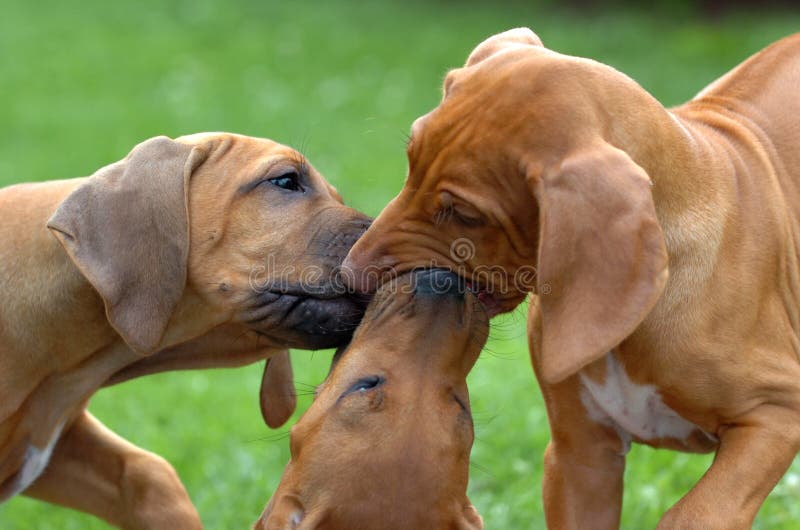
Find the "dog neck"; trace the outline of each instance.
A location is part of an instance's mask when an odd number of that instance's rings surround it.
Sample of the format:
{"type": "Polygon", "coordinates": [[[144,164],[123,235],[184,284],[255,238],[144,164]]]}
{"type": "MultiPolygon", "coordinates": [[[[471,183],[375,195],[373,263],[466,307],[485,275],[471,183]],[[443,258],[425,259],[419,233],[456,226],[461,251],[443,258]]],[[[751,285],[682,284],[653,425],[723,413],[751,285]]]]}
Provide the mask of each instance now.
{"type": "Polygon", "coordinates": [[[728,158],[724,138],[717,134],[709,134],[706,125],[689,117],[683,109],[668,110],[643,90],[639,90],[632,103],[630,93],[624,97],[625,103],[614,115],[622,117],[609,128],[611,143],[627,152],[632,159],[647,172],[653,183],[653,197],[658,218],[663,230],[669,258],[670,278],[667,289],[678,288],[683,292],[701,292],[696,288],[711,279],[727,224],[736,214],[737,175],[728,158]],[[636,113],[624,112],[624,108],[637,108],[636,113]]]}
{"type": "Polygon", "coordinates": [[[652,179],[654,204],[664,234],[669,260],[669,277],[664,294],[644,324],[650,330],[658,329],[674,337],[680,328],[687,338],[702,319],[700,315],[707,293],[720,293],[723,286],[715,284],[722,278],[739,286],[738,295],[755,299],[762,295],[747,290],[746,274],[734,264],[748,261],[748,249],[758,248],[769,255],[784,255],[791,250],[791,241],[779,203],[773,198],[789,192],[788,185],[776,169],[762,132],[746,114],[738,111],[734,99],[724,107],[701,96],[678,108],[667,110],[645,92],[640,90],[637,96],[626,95],[627,103],[611,109],[613,116],[623,116],[610,127],[609,142],[626,152],[652,179]],[[621,112],[625,108],[636,108],[636,112],[621,112]],[[735,241],[736,245],[723,245],[724,241],[735,241]]]}

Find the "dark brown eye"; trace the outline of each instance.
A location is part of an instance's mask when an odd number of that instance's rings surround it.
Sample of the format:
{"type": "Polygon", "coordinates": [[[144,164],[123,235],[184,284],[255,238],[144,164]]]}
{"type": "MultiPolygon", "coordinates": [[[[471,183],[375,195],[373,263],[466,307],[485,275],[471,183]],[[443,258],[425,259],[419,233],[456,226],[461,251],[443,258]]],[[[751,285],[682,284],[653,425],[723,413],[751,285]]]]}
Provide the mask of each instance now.
{"type": "Polygon", "coordinates": [[[268,179],[268,182],[280,188],[290,191],[303,191],[299,183],[299,177],[297,173],[291,172],[292,173],[287,173],[275,178],[268,179]]]}

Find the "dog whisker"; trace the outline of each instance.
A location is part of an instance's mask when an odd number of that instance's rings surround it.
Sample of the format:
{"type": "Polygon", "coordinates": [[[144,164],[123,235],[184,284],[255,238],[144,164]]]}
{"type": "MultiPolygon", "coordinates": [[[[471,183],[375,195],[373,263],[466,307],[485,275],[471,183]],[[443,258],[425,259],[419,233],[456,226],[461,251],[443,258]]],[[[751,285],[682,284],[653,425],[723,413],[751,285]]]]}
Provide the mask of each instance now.
{"type": "Polygon", "coordinates": [[[250,444],[260,442],[268,442],[272,443],[284,440],[290,436],[290,431],[286,430],[268,435],[247,440],[244,443],[250,444]]]}
{"type": "Polygon", "coordinates": [[[488,467],[479,464],[473,460],[474,461],[470,461],[470,468],[472,468],[478,471],[483,473],[488,476],[492,478],[495,478],[495,476],[488,467]]]}

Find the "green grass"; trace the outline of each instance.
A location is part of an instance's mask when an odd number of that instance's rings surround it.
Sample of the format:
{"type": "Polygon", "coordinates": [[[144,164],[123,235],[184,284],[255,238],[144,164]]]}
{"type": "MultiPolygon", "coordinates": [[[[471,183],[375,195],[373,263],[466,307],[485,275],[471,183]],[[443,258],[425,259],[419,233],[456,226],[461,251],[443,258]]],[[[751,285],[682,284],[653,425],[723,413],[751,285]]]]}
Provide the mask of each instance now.
{"type": "MultiPolygon", "coordinates": [[[[299,147],[340,190],[350,204],[374,215],[401,188],[405,172],[404,139],[412,120],[437,104],[445,70],[461,64],[472,47],[489,34],[519,25],[530,25],[552,49],[602,60],[626,72],[668,105],[679,103],[756,50],[800,27],[799,12],[742,14],[711,21],[656,12],[563,10],[519,2],[410,1],[386,3],[337,0],[325,2],[164,1],[148,0],[132,3],[87,0],[73,3],[54,1],[3,2],[0,11],[0,184],[81,176],[121,157],[138,141],[157,134],[177,135],[204,130],[227,130],[268,137],[299,147]]],[[[164,374],[104,390],[91,402],[91,410],[119,434],[173,462],[210,530],[245,528],[257,517],[276,485],[289,454],[285,428],[273,433],[263,426],[258,412],[257,393],[261,366],[236,370],[164,374]]],[[[490,529],[544,528],[540,490],[542,452],[549,436],[546,418],[527,355],[523,310],[495,320],[492,338],[470,378],[477,431],[470,494],[490,529]]],[[[711,459],[637,447],[628,457],[623,528],[636,530],[654,527],[660,515],[700,477],[711,459]]],[[[91,517],[17,497],[0,508],[2,530],[99,529],[107,527],[91,517]]],[[[791,528],[800,520],[800,464],[796,464],[763,507],[756,528],[791,528]]],[[[296,378],[302,391],[322,381],[330,353],[295,352],[296,378]]],[[[307,407],[309,397],[301,398],[299,412],[307,407]]]]}

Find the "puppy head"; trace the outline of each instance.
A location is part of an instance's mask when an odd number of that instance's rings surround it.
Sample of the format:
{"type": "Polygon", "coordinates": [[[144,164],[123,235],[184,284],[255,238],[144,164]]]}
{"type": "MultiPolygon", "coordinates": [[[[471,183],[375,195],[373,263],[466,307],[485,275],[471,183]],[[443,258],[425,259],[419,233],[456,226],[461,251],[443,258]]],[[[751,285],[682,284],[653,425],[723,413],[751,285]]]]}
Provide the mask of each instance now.
{"type": "Polygon", "coordinates": [[[280,530],[293,528],[337,530],[423,528],[482,529],[482,521],[466,497],[469,455],[474,436],[465,379],[485,342],[489,321],[477,300],[451,272],[435,271],[406,275],[384,285],[374,298],[351,344],[336,358],[328,378],[319,390],[314,402],[291,432],[291,458],[278,488],[255,528],[280,530]]]}
{"type": "Polygon", "coordinates": [[[543,319],[543,376],[549,381],[557,382],[608,351],[632,332],[652,307],[665,286],[667,261],[663,237],[656,218],[649,176],[628,155],[608,142],[606,109],[596,102],[613,100],[619,86],[627,87],[625,94],[644,93],[620,73],[593,61],[565,56],[547,50],[530,30],[518,29],[495,36],[480,44],[470,55],[465,67],[448,73],[442,104],[414,122],[408,148],[409,172],[402,192],[388,205],[346,258],[343,275],[357,290],[372,291],[388,273],[433,266],[449,268],[471,281],[491,314],[512,310],[528,292],[538,293],[543,319]]]}
{"type": "Polygon", "coordinates": [[[321,348],[338,346],[348,341],[363,313],[364,303],[347,295],[346,290],[338,281],[338,268],[355,241],[366,229],[370,220],[358,212],[343,205],[338,193],[298,151],[271,141],[234,135],[206,135],[178,138],[179,143],[207,146],[210,160],[195,172],[189,187],[189,212],[193,233],[193,249],[188,259],[189,281],[199,294],[222,312],[231,312],[235,320],[246,323],[263,335],[269,342],[284,347],[321,348]]]}
{"type": "Polygon", "coordinates": [[[325,347],[347,341],[361,314],[360,305],[331,287],[332,272],[367,225],[367,218],[342,205],[339,195],[297,151],[268,140],[221,133],[188,136],[174,140],[160,136],[137,145],[125,159],[99,170],[65,200],[47,223],[83,274],[103,298],[110,323],[134,350],[145,354],[201,334],[216,325],[228,321],[246,322],[276,346],[325,347]]]}

